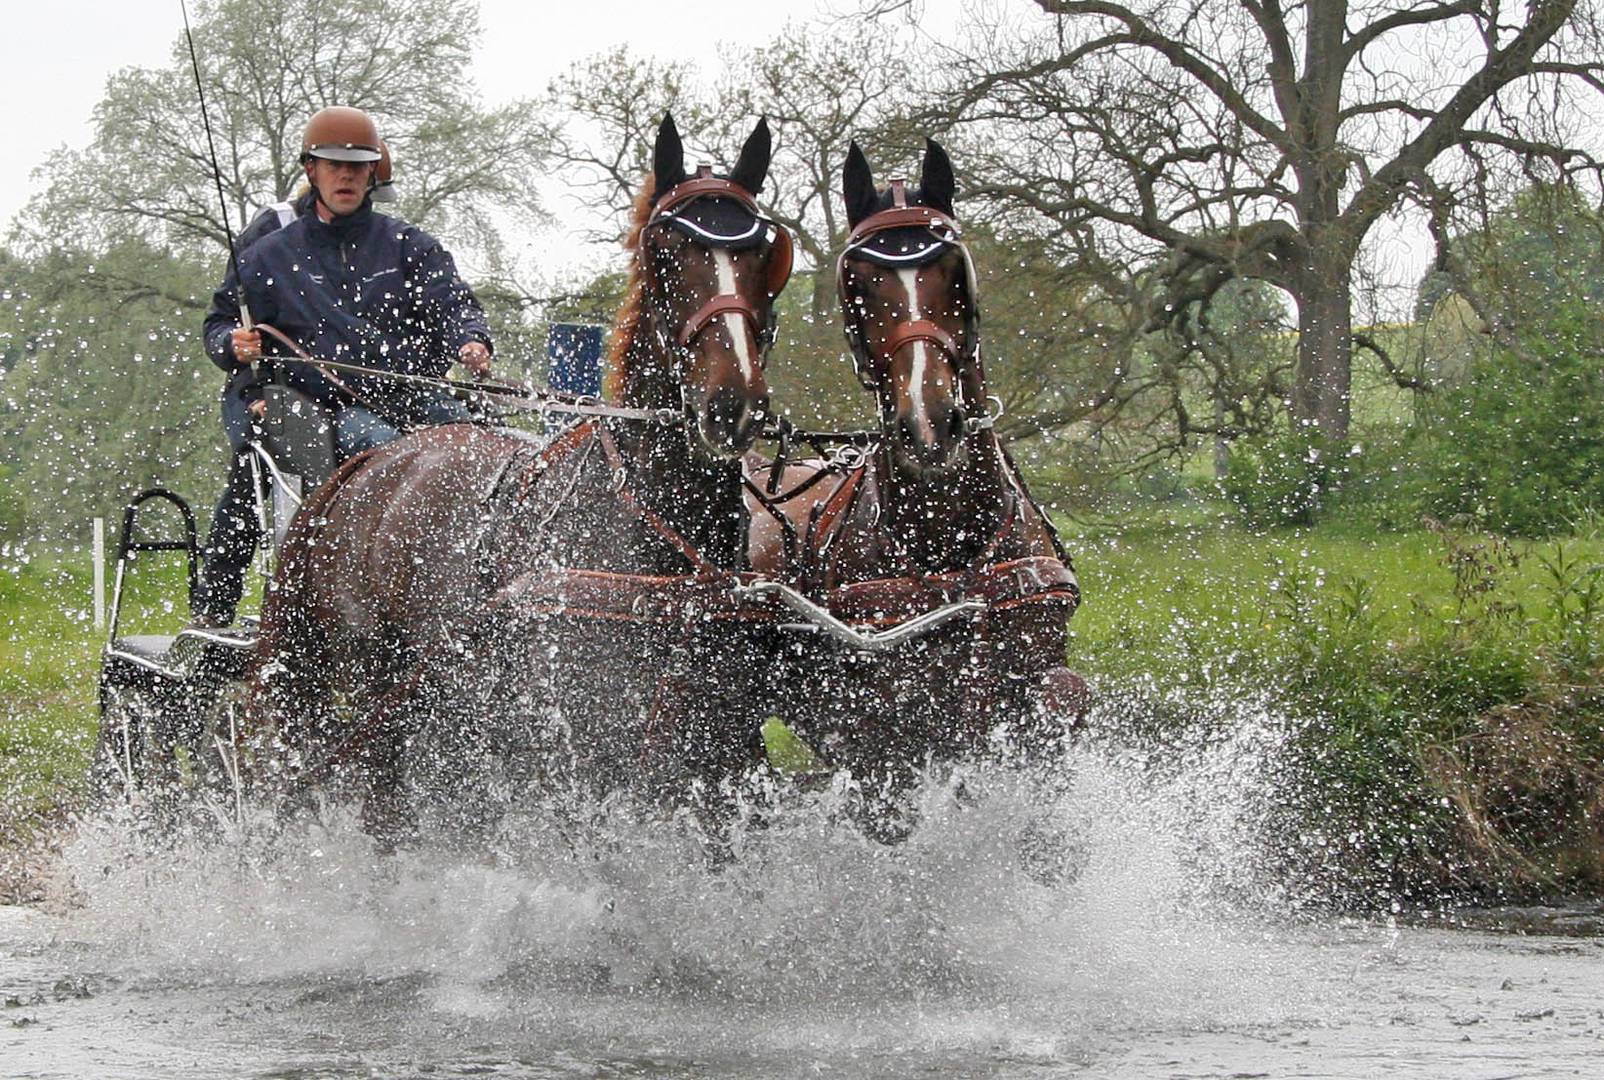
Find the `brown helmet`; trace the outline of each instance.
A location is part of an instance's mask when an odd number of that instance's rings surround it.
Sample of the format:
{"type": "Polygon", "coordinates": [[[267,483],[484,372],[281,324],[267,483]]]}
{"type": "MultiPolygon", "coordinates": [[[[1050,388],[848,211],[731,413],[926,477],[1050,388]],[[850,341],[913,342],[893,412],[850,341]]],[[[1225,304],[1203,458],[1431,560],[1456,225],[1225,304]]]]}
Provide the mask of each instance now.
{"type": "Polygon", "coordinates": [[[382,159],[381,144],[374,121],[363,110],[342,106],[331,106],[320,110],[311,117],[304,132],[301,159],[320,158],[328,160],[356,162],[377,162],[382,159]]]}
{"type": "Polygon", "coordinates": [[[380,144],[381,156],[374,173],[374,186],[370,195],[375,202],[394,202],[398,200],[393,183],[393,162],[388,144],[381,139],[380,144]]]}

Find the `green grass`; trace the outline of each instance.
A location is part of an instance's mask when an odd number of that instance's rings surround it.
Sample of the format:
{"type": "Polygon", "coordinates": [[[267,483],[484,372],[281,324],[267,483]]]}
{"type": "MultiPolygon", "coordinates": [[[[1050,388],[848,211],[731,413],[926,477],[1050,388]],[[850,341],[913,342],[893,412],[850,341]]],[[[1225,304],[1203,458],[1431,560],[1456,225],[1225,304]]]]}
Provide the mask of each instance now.
{"type": "MultiPolygon", "coordinates": [[[[81,795],[98,728],[97,684],[103,632],[92,625],[92,574],[87,553],[22,562],[13,556],[0,570],[0,825],[1,845],[23,843],[54,820],[81,795]]],[[[172,633],[187,619],[182,569],[177,560],[150,556],[128,576],[121,632],[172,633]]]]}
{"type": "MultiPolygon", "coordinates": [[[[1203,694],[1258,694],[1298,726],[1291,750],[1297,781],[1283,794],[1291,827],[1320,838],[1325,866],[1298,865],[1289,872],[1340,881],[1357,894],[1604,891],[1604,528],[1558,542],[1514,542],[1443,531],[1381,531],[1358,519],[1332,515],[1315,528],[1249,531],[1218,502],[1185,497],[1122,507],[1119,513],[1065,530],[1086,598],[1072,625],[1069,661],[1103,690],[1191,688],[1203,694]]],[[[95,693],[101,633],[90,626],[87,560],[63,558],[3,568],[0,584],[0,832],[24,838],[56,819],[80,790],[97,727],[95,693]]],[[[152,560],[133,577],[126,599],[122,632],[172,632],[187,618],[177,561],[152,560]]],[[[773,722],[764,729],[772,760],[782,768],[806,772],[814,764],[806,748],[773,722]]],[[[1160,738],[1189,722],[1219,722],[1222,714],[1158,708],[1144,720],[1160,738]]]]}
{"type": "MultiPolygon", "coordinates": [[[[1081,527],[1068,537],[1086,597],[1073,625],[1070,660],[1106,688],[1139,685],[1261,698],[1299,725],[1291,756],[1298,780],[1285,795],[1296,828],[1325,839],[1326,870],[1355,888],[1438,894],[1604,889],[1604,546],[1597,531],[1559,541],[1517,542],[1448,530],[1383,533],[1359,521],[1333,517],[1314,528],[1250,532],[1204,503],[1190,503],[1176,519],[1154,508],[1116,524],[1081,527]]],[[[1173,711],[1153,710],[1154,725],[1185,723],[1173,711]]]]}

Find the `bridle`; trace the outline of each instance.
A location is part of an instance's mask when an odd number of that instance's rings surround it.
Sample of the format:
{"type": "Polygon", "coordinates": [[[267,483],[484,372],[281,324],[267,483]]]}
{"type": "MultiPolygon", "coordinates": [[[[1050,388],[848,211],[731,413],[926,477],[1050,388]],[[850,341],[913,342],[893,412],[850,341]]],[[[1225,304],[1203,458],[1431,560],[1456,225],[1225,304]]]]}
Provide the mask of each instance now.
{"type": "MultiPolygon", "coordinates": [[[[754,239],[761,232],[772,229],[771,252],[764,284],[769,301],[777,297],[789,279],[793,267],[794,245],[789,232],[760,209],[752,194],[730,180],[714,177],[709,166],[699,166],[695,176],[674,186],[659,197],[642,230],[672,224],[714,246],[727,247],[754,239]],[[755,220],[747,233],[730,236],[711,233],[683,214],[691,204],[702,198],[723,198],[731,200],[750,212],[755,220]]],[[[680,328],[672,340],[681,352],[688,350],[697,338],[720,314],[735,314],[745,319],[752,329],[765,359],[774,342],[777,324],[772,308],[767,319],[760,317],[754,305],[741,295],[731,292],[714,295],[701,305],[680,328]]]]}
{"type": "MultiPolygon", "coordinates": [[[[974,366],[984,382],[979,340],[978,282],[971,254],[961,238],[961,229],[953,218],[931,207],[908,204],[905,180],[891,180],[892,205],[863,219],[853,230],[836,263],[837,292],[843,309],[844,327],[857,378],[866,389],[878,391],[871,364],[871,355],[866,333],[857,316],[858,306],[847,288],[847,260],[856,257],[882,264],[902,263],[910,268],[932,260],[931,249],[953,247],[962,255],[966,297],[964,344],[961,348],[948,331],[930,319],[905,320],[894,325],[885,339],[887,357],[909,343],[924,341],[944,354],[960,374],[974,366]],[[934,245],[906,255],[891,255],[879,251],[868,257],[868,243],[879,234],[906,228],[926,229],[936,237],[934,245]]],[[[986,414],[985,401],[967,401],[961,377],[955,387],[959,406],[971,430],[990,426],[996,417],[986,414]]]]}

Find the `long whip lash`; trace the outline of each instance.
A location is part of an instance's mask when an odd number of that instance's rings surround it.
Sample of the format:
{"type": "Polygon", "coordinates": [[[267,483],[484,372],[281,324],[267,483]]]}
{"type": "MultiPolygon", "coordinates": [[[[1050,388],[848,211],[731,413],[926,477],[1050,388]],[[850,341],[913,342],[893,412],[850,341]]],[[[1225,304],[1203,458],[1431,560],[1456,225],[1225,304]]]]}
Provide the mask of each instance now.
{"type": "Polygon", "coordinates": [[[227,202],[222,183],[221,172],[209,119],[197,53],[187,14],[187,2],[180,0],[185,32],[205,131],[230,259],[236,281],[237,299],[241,314],[242,327],[247,330],[252,328],[253,322],[245,299],[243,281],[229,218],[227,202]]]}

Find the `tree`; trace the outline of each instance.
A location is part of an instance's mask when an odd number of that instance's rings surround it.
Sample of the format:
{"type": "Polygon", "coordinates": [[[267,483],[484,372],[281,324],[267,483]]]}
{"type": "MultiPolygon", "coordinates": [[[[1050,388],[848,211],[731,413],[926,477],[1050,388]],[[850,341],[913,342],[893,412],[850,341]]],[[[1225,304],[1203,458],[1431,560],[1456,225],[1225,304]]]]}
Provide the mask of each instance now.
{"type": "Polygon", "coordinates": [[[1285,8],[1278,0],[1206,0],[1178,6],[1155,0],[1036,0],[1048,19],[1017,41],[1002,26],[979,26],[970,49],[952,52],[953,90],[940,111],[947,120],[975,130],[969,144],[989,152],[971,168],[985,178],[977,192],[1040,218],[1045,240],[1069,254],[1114,250],[1136,263],[1164,257],[1151,326],[1173,323],[1236,278],[1259,279],[1285,291],[1296,307],[1298,338],[1290,405],[1295,418],[1333,441],[1347,437],[1354,337],[1352,275],[1363,244],[1380,217],[1411,201],[1445,221],[1504,163],[1558,180],[1598,174],[1599,164],[1562,126],[1590,114],[1576,95],[1604,87],[1604,65],[1598,58],[1598,12],[1591,0],[1536,0],[1513,10],[1490,0],[1380,0],[1352,10],[1344,0],[1317,0],[1285,8]]]}
{"type": "MultiPolygon", "coordinates": [[[[359,106],[374,115],[394,157],[403,217],[484,250],[495,246],[494,212],[538,213],[532,181],[550,143],[550,131],[526,102],[486,110],[478,104],[470,76],[473,47],[479,35],[477,6],[453,0],[204,0],[195,6],[194,36],[231,227],[236,232],[257,208],[288,197],[300,183],[300,132],[309,115],[327,104],[359,106]]],[[[60,151],[43,166],[50,182],[26,214],[24,237],[36,250],[66,243],[91,252],[136,236],[158,245],[215,258],[226,237],[187,46],[181,35],[165,68],[127,68],[111,76],[95,113],[95,137],[87,149],[60,151]]]]}

